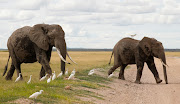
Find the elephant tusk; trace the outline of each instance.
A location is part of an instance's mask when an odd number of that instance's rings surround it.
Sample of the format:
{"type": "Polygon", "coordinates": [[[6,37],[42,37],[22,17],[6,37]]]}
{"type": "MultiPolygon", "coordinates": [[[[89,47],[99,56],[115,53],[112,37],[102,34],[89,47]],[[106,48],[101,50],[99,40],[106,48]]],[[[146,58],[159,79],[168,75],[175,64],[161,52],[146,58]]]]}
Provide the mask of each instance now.
{"type": "Polygon", "coordinates": [[[167,67],[170,67],[162,61],[162,59],[160,59],[162,64],[167,67]]]}
{"type": "Polygon", "coordinates": [[[59,49],[57,49],[57,52],[62,61],[63,61],[68,64],[71,64],[68,62],[63,58],[59,49]]]}
{"type": "Polygon", "coordinates": [[[67,55],[72,62],[76,64],[78,64],[76,62],[72,60],[72,59],[69,55],[67,51],[67,55]]]}

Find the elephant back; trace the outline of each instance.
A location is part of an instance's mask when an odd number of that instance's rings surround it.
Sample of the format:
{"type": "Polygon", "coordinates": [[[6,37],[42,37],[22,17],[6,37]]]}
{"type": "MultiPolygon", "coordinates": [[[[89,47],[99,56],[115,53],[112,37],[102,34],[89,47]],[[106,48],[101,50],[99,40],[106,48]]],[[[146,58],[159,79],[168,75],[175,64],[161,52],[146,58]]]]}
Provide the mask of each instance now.
{"type": "Polygon", "coordinates": [[[12,47],[16,47],[19,41],[23,39],[21,38],[25,38],[29,36],[28,35],[32,27],[28,26],[27,26],[20,28],[13,32],[11,36],[9,37],[7,45],[9,46],[10,44],[12,47]]]}

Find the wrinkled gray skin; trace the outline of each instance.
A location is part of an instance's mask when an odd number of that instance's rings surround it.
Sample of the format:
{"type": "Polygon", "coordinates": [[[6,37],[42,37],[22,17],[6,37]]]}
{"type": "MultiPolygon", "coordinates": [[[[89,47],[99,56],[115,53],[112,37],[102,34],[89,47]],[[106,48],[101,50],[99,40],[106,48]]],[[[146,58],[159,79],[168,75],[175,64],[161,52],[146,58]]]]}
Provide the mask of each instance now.
{"type": "MultiPolygon", "coordinates": [[[[23,27],[14,31],[12,35],[9,37],[7,45],[9,52],[9,59],[11,56],[12,60],[12,61],[10,69],[7,74],[6,79],[7,80],[11,80],[15,70],[16,68],[17,73],[17,77],[21,71],[21,67],[20,67],[22,63],[33,63],[37,61],[42,65],[42,67],[40,73],[40,78],[43,77],[46,72],[49,76],[52,75],[52,71],[50,66],[49,63],[51,57],[52,47],[54,46],[60,51],[63,58],[66,59],[67,50],[66,49],[65,34],[62,28],[58,25],[38,24],[32,27],[28,26],[23,27]]],[[[61,70],[64,74],[65,70],[65,62],[61,60],[61,70]]],[[[4,76],[7,70],[8,63],[7,62],[3,76],[4,76]]],[[[21,75],[21,79],[23,79],[22,77],[22,73],[21,75]]]]}
{"type": "MultiPolygon", "coordinates": [[[[108,75],[109,75],[113,72],[119,67],[121,66],[119,74],[119,79],[125,80],[124,75],[124,71],[125,67],[129,64],[136,64],[137,66],[137,74],[135,83],[141,84],[140,80],[141,78],[144,65],[145,61],[147,63],[148,67],[153,74],[156,81],[156,83],[161,83],[162,81],[159,77],[154,61],[154,57],[161,59],[164,64],[163,63],[164,76],[166,84],[168,84],[167,78],[166,67],[166,60],[164,50],[162,43],[153,38],[144,37],[141,41],[130,38],[124,38],[117,43],[114,47],[111,57],[112,59],[113,52],[114,54],[114,66],[108,71],[108,75]]],[[[111,61],[111,59],[110,58],[110,60],[109,65],[111,61]]]]}

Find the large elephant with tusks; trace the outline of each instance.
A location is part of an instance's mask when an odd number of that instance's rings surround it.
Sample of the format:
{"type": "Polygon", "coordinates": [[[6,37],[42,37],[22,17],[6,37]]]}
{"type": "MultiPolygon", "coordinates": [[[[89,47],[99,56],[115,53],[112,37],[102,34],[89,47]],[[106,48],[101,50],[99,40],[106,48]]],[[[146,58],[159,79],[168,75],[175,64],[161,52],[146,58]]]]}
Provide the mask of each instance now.
{"type": "MultiPolygon", "coordinates": [[[[11,80],[14,72],[16,68],[16,71],[18,76],[20,72],[21,74],[21,64],[24,63],[33,63],[37,61],[42,65],[42,67],[40,73],[40,78],[44,76],[46,72],[50,77],[52,75],[52,71],[50,66],[49,63],[51,56],[52,48],[55,46],[59,55],[61,59],[61,70],[64,74],[65,70],[65,63],[71,64],[70,63],[66,61],[66,54],[70,59],[71,61],[75,63],[71,58],[68,53],[66,48],[65,35],[65,34],[61,26],[53,24],[54,25],[44,24],[37,24],[32,27],[28,26],[23,27],[18,29],[12,33],[8,40],[7,45],[9,51],[9,55],[8,62],[11,56],[12,60],[12,61],[10,69],[7,74],[6,79],[7,80],[11,80]]],[[[3,74],[3,77],[7,71],[8,61],[3,74]]],[[[21,75],[21,79],[23,79],[22,74],[21,75]]]]}
{"type": "Polygon", "coordinates": [[[110,60],[109,64],[110,64],[113,53],[114,53],[114,64],[112,68],[108,71],[108,75],[109,75],[116,70],[116,68],[120,67],[121,66],[119,74],[119,79],[125,80],[124,79],[124,71],[125,67],[129,64],[136,64],[137,66],[137,74],[135,83],[141,84],[140,80],[141,78],[144,65],[145,61],[147,63],[148,67],[153,74],[156,81],[156,83],[161,83],[162,81],[159,77],[154,61],[154,57],[159,58],[161,61],[163,65],[164,76],[166,84],[168,84],[166,69],[166,59],[164,49],[162,43],[153,38],[144,37],[141,41],[130,38],[124,38],[119,41],[114,47],[110,60]]]}

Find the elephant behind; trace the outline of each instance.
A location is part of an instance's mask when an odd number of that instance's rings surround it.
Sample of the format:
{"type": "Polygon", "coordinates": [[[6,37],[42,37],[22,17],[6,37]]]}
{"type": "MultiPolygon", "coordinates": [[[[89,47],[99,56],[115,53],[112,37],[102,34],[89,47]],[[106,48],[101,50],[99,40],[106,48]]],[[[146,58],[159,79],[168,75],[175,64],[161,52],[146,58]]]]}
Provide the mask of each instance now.
{"type": "MultiPolygon", "coordinates": [[[[15,68],[18,76],[20,72],[21,74],[21,67],[20,67],[22,63],[33,63],[37,61],[42,65],[42,67],[40,73],[40,78],[44,76],[46,72],[50,76],[52,75],[52,71],[50,66],[49,63],[51,56],[52,48],[55,46],[59,55],[61,59],[61,70],[64,74],[65,70],[65,63],[66,63],[70,64],[66,61],[66,55],[73,61],[67,52],[65,38],[65,34],[61,26],[57,25],[41,24],[37,24],[32,27],[28,26],[23,27],[18,29],[12,33],[8,40],[7,45],[9,51],[9,55],[8,62],[11,56],[12,60],[12,61],[10,69],[7,74],[6,79],[7,80],[13,79],[12,78],[15,68]]],[[[3,74],[3,77],[7,71],[8,61],[3,74]]],[[[21,79],[23,79],[22,77],[22,73],[21,75],[21,79]]]]}
{"type": "Polygon", "coordinates": [[[148,66],[148,67],[153,74],[157,83],[161,83],[162,81],[159,77],[154,61],[154,57],[159,58],[162,62],[163,66],[164,76],[166,84],[168,84],[166,69],[166,59],[164,49],[162,43],[153,38],[144,37],[141,41],[130,38],[124,38],[122,39],[114,46],[112,54],[110,60],[109,64],[110,64],[113,53],[114,55],[114,64],[112,68],[108,71],[108,75],[109,75],[113,72],[119,67],[121,66],[119,74],[119,79],[125,79],[124,76],[124,71],[125,67],[129,64],[136,64],[137,66],[137,74],[135,83],[141,83],[140,80],[142,75],[142,71],[144,66],[144,62],[146,62],[148,66]]]}

